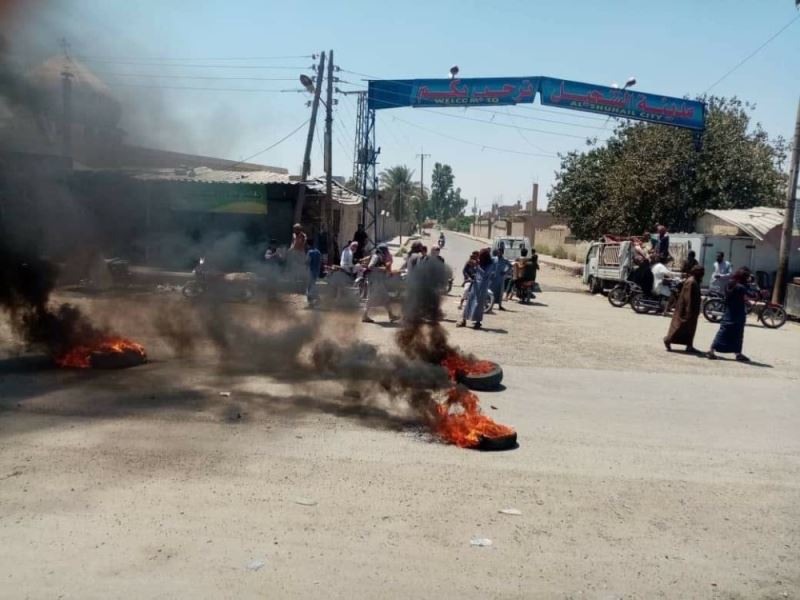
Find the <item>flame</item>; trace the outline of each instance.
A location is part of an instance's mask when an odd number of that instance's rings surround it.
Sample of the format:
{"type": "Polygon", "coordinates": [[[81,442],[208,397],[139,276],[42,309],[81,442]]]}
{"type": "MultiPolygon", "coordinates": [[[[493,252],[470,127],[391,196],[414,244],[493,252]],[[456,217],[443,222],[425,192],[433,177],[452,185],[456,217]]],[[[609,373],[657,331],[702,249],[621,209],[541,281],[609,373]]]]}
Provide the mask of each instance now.
{"type": "MultiPolygon", "coordinates": [[[[472,448],[480,446],[482,438],[495,438],[512,435],[516,432],[510,427],[499,424],[481,413],[478,396],[460,385],[455,385],[447,391],[446,401],[436,405],[435,428],[438,435],[446,441],[463,448],[472,448]]],[[[447,370],[452,383],[456,384],[459,374],[485,374],[495,369],[496,365],[490,361],[472,359],[451,351],[440,364],[447,370]]]]}
{"type": "Polygon", "coordinates": [[[440,364],[447,369],[450,379],[455,382],[459,373],[477,375],[491,372],[495,368],[495,364],[489,361],[483,360],[471,360],[455,352],[448,354],[440,364]]]}
{"type": "Polygon", "coordinates": [[[77,345],[55,358],[55,362],[59,367],[70,368],[90,368],[92,364],[91,360],[92,354],[98,353],[103,354],[122,354],[131,352],[139,355],[143,361],[146,359],[146,353],[144,347],[137,343],[122,337],[105,337],[91,343],[77,345]]]}
{"type": "Polygon", "coordinates": [[[470,448],[479,446],[482,438],[495,438],[514,434],[514,430],[507,426],[496,423],[490,418],[481,414],[478,397],[464,387],[456,386],[448,391],[446,402],[436,405],[437,415],[436,430],[438,435],[447,441],[463,448],[470,448]]]}

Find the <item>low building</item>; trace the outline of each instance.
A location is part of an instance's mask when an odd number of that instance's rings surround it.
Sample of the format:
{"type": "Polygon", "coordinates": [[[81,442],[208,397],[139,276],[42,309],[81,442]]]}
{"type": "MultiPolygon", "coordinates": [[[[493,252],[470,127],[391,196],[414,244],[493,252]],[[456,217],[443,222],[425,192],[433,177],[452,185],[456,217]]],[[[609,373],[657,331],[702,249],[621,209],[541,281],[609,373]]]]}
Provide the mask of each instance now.
{"type": "MultiPolygon", "coordinates": [[[[773,279],[777,270],[785,209],[769,207],[755,207],[748,209],[709,210],[695,220],[695,233],[725,237],[730,245],[736,244],[743,245],[751,252],[750,266],[752,270],[765,272],[773,279]]],[[[794,229],[789,257],[789,273],[794,274],[800,273],[800,231],[794,229]]],[[[724,252],[725,248],[718,248],[724,252]]]]}

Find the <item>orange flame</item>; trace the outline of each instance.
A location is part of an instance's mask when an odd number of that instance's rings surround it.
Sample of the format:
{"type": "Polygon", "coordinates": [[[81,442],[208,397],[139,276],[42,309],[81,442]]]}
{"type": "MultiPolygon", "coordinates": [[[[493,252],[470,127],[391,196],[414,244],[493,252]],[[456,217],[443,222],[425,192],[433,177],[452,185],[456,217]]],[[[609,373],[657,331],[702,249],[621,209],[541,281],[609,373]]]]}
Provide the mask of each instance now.
{"type": "MultiPolygon", "coordinates": [[[[473,448],[480,446],[482,438],[496,438],[511,435],[516,432],[510,427],[499,424],[481,413],[478,396],[462,386],[456,385],[448,390],[446,402],[437,405],[435,426],[437,434],[446,441],[463,448],[473,448]]],[[[459,374],[471,374],[475,375],[489,373],[496,367],[491,361],[470,359],[456,352],[452,352],[440,363],[448,372],[450,379],[456,384],[459,374]]]]}
{"type": "Polygon", "coordinates": [[[470,360],[454,351],[444,359],[441,364],[448,372],[450,379],[455,382],[459,373],[477,375],[491,372],[495,367],[494,363],[484,360],[470,360]]]}
{"type": "Polygon", "coordinates": [[[436,430],[439,436],[451,443],[464,448],[471,448],[479,446],[482,438],[495,438],[514,434],[514,430],[507,426],[495,423],[491,418],[481,414],[478,397],[473,393],[460,386],[451,388],[448,392],[447,401],[436,406],[438,420],[436,424],[436,430]]]}
{"type": "Polygon", "coordinates": [[[143,346],[125,338],[117,337],[107,337],[90,344],[83,344],[75,346],[54,359],[56,363],[59,367],[68,368],[90,368],[92,364],[91,360],[92,354],[98,353],[103,354],[113,354],[136,353],[144,360],[146,359],[146,353],[143,346]]]}

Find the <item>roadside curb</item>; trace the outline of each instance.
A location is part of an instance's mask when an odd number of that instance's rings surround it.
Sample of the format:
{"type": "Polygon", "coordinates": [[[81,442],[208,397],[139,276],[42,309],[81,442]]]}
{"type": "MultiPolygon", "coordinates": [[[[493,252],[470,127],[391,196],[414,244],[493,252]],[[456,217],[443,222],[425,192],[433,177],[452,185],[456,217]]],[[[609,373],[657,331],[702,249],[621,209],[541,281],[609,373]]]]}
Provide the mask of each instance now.
{"type": "Polygon", "coordinates": [[[562,270],[568,272],[573,275],[578,276],[582,275],[583,270],[583,266],[578,263],[570,264],[565,264],[561,262],[555,262],[559,260],[546,255],[539,254],[539,262],[550,267],[562,270]]]}

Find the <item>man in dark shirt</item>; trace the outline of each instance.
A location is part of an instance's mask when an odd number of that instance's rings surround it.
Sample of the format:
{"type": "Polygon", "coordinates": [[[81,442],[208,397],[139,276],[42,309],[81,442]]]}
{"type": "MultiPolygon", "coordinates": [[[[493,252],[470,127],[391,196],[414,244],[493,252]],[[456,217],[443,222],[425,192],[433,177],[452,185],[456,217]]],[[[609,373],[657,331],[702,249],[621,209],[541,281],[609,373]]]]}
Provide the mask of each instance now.
{"type": "Polygon", "coordinates": [[[654,282],[654,278],[649,260],[645,259],[629,274],[628,280],[639,286],[646,295],[651,295],[652,293],[654,282]]]}
{"type": "Polygon", "coordinates": [[[358,242],[358,248],[354,254],[354,260],[357,262],[363,258],[368,238],[368,234],[365,230],[363,223],[359,223],[357,227],[357,231],[353,234],[353,241],[358,242]]]}
{"type": "Polygon", "coordinates": [[[696,258],[696,253],[693,251],[689,251],[686,259],[683,264],[681,268],[681,273],[687,276],[690,274],[692,269],[699,264],[696,258]]]}

